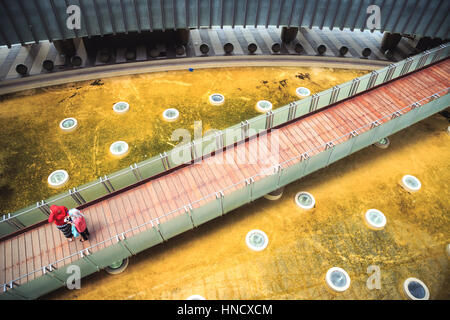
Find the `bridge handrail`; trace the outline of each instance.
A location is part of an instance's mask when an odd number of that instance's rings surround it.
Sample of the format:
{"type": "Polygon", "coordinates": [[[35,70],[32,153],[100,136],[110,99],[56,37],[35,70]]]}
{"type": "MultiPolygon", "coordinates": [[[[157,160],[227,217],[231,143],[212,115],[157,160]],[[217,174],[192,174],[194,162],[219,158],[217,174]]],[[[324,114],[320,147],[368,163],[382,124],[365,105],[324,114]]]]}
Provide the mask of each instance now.
{"type": "MultiPolygon", "coordinates": [[[[398,109],[381,117],[374,121],[371,121],[360,127],[343,135],[295,156],[282,162],[274,164],[258,173],[232,184],[217,191],[192,202],[186,204],[174,210],[172,210],[162,215],[145,222],[137,226],[128,229],[102,241],[48,264],[21,276],[7,283],[3,284],[4,291],[13,287],[13,285],[22,279],[38,272],[49,269],[50,270],[59,263],[76,256],[84,257],[90,250],[109,241],[124,239],[126,234],[134,231],[151,224],[152,226],[160,224],[160,220],[190,207],[194,204],[206,200],[210,198],[215,199],[217,194],[244,183],[259,176],[267,176],[267,172],[271,175],[277,173],[280,168],[284,165],[295,160],[301,159],[304,154],[312,154],[314,151],[326,148],[329,144],[340,140],[344,138],[348,138],[354,131],[362,131],[367,128],[371,128],[374,123],[379,122],[379,123],[386,119],[390,119],[396,116],[401,116],[403,111],[407,109],[412,109],[420,105],[425,101],[429,102],[441,96],[442,93],[448,94],[450,91],[450,87],[439,91],[427,97],[421,99],[404,107],[398,109]]],[[[391,106],[396,107],[394,103],[390,103],[391,106]]]]}
{"type": "Polygon", "coordinates": [[[369,89],[445,58],[449,56],[450,42],[393,64],[334,87],[268,112],[264,115],[260,115],[223,130],[218,130],[215,135],[210,134],[184,145],[179,145],[169,151],[125,168],[118,171],[64,192],[60,194],[41,201],[33,205],[5,215],[0,220],[0,237],[7,235],[34,224],[45,220],[49,214],[49,205],[57,203],[69,207],[78,207],[88,202],[95,200],[113,192],[162,173],[172,168],[170,164],[171,156],[178,152],[183,151],[186,158],[175,166],[187,163],[204,156],[203,149],[199,152],[198,147],[202,147],[204,143],[211,142],[211,138],[217,138],[217,147],[227,147],[248,137],[251,128],[255,134],[282,124],[310,113],[369,89]],[[237,135],[231,134],[231,143],[226,132],[240,133],[241,137],[236,140],[237,135]],[[5,225],[10,226],[7,230],[5,225]]]}

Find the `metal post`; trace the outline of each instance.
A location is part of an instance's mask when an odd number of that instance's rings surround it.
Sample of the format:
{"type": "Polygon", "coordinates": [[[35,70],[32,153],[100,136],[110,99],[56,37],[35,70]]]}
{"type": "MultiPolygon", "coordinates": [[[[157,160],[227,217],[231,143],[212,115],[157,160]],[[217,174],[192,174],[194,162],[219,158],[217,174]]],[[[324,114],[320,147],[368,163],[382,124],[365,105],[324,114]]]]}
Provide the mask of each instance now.
{"type": "Polygon", "coordinates": [[[395,64],[390,64],[388,67],[388,69],[386,73],[385,77],[383,81],[384,82],[390,81],[392,77],[394,72],[395,72],[396,66],[395,64]]]}
{"type": "Polygon", "coordinates": [[[52,278],[56,280],[58,282],[63,285],[65,284],[65,282],[59,278],[52,272],[53,270],[52,264],[48,266],[44,266],[43,269],[43,273],[48,275],[52,278]]]}
{"type": "Polygon", "coordinates": [[[350,148],[350,152],[347,155],[351,154],[353,149],[354,144],[356,140],[357,139],[353,139],[355,138],[360,134],[356,131],[358,130],[355,130],[350,133],[350,139],[352,139],[353,140],[350,148]]]}
{"type": "Polygon", "coordinates": [[[241,136],[242,140],[245,140],[248,136],[249,123],[246,119],[245,121],[241,121],[241,136]]]}
{"type": "Polygon", "coordinates": [[[217,149],[215,150],[219,150],[222,149],[224,144],[223,141],[223,131],[219,131],[217,132],[216,130],[216,143],[217,149]]]}
{"type": "Polygon", "coordinates": [[[108,188],[108,186],[105,181],[104,181],[102,177],[100,177],[99,180],[103,185],[106,190],[109,194],[113,192],[108,188]]]}
{"type": "Polygon", "coordinates": [[[336,102],[338,98],[340,91],[340,87],[341,86],[337,85],[332,88],[332,95],[331,93],[329,104],[332,104],[336,102]]]}
{"type": "Polygon", "coordinates": [[[326,145],[325,150],[332,149],[330,152],[329,157],[328,157],[326,166],[330,165],[329,164],[329,162],[331,158],[331,156],[334,150],[335,145],[331,142],[328,142],[326,145]]]}
{"type": "Polygon", "coordinates": [[[432,59],[431,63],[433,63],[441,59],[440,58],[442,52],[445,47],[446,46],[442,44],[439,46],[439,50],[436,51],[434,57],[432,59]]]}
{"type": "Polygon", "coordinates": [[[80,200],[79,201],[78,197],[76,197],[72,190],[73,189],[69,189],[69,194],[78,205],[81,205],[82,204],[80,200]]]}
{"type": "Polygon", "coordinates": [[[313,94],[312,97],[310,106],[309,111],[310,112],[315,111],[317,107],[318,103],[318,102],[320,98],[318,94],[313,94]]]}
{"type": "Polygon", "coordinates": [[[245,180],[246,184],[250,186],[250,201],[253,201],[253,187],[254,181],[253,177],[249,177],[251,178],[245,180]]]}
{"type": "Polygon", "coordinates": [[[142,176],[141,176],[136,163],[132,164],[134,165],[130,165],[130,167],[137,181],[141,181],[142,180],[142,176]]]}
{"type": "Polygon", "coordinates": [[[404,74],[408,73],[410,67],[413,61],[414,60],[410,57],[409,56],[406,60],[400,73],[400,75],[404,75],[404,74]]]}
{"type": "MultiPolygon", "coordinates": [[[[156,220],[157,224],[156,229],[158,232],[160,236],[163,241],[166,241],[166,238],[165,240],[160,230],[160,226],[159,228],[160,223],[158,217],[156,220]]],[[[153,221],[152,224],[153,226],[153,221]]]]}
{"type": "Polygon", "coordinates": [[[190,142],[190,144],[191,158],[193,162],[198,156],[196,150],[196,143],[197,142],[194,141],[190,142]]]}
{"type": "Polygon", "coordinates": [[[267,131],[268,129],[272,128],[273,124],[273,118],[274,116],[272,111],[268,111],[266,114],[266,123],[265,127],[267,131]]]}
{"type": "Polygon", "coordinates": [[[280,184],[281,173],[283,168],[282,168],[281,164],[279,164],[276,166],[276,170],[278,171],[274,172],[278,174],[277,184],[276,182],[276,188],[274,190],[278,189],[280,187],[279,182],[280,184]]]}
{"type": "Polygon", "coordinates": [[[225,214],[224,209],[223,203],[224,193],[221,191],[217,191],[219,192],[215,192],[216,199],[219,200],[221,208],[221,215],[224,215],[225,214]]]}
{"type": "Polygon", "coordinates": [[[168,156],[166,152],[165,151],[162,155],[160,152],[160,157],[163,165],[166,171],[170,169],[170,166],[168,160],[168,156]]]}
{"type": "Polygon", "coordinates": [[[18,230],[25,228],[25,225],[9,213],[7,215],[3,215],[3,221],[7,223],[12,227],[18,230]]]}
{"type": "Polygon", "coordinates": [[[89,256],[90,253],[89,253],[88,249],[84,249],[86,250],[81,250],[80,253],[80,257],[83,258],[90,264],[94,267],[95,267],[98,272],[100,269],[99,267],[89,256]],[[87,253],[86,255],[82,253],[84,252],[82,251],[86,251],[87,253]]]}
{"type": "Polygon", "coordinates": [[[374,70],[374,71],[371,72],[371,75],[368,82],[366,89],[369,89],[373,87],[376,81],[378,76],[378,72],[374,70]]]}
{"type": "Polygon", "coordinates": [[[193,220],[192,216],[192,212],[191,212],[193,209],[191,204],[187,204],[189,205],[184,206],[185,213],[188,215],[194,228],[196,227],[193,220]]]}
{"type": "Polygon", "coordinates": [[[50,211],[49,207],[44,201],[44,200],[39,201],[41,202],[37,202],[37,208],[41,210],[44,214],[48,216],[50,215],[50,211]]]}
{"type": "Polygon", "coordinates": [[[360,79],[358,78],[356,78],[352,80],[352,84],[350,89],[348,97],[353,96],[356,92],[358,88],[360,81],[360,79]]]}
{"type": "Polygon", "coordinates": [[[122,234],[121,232],[122,240],[119,239],[119,235],[116,235],[116,239],[120,246],[130,254],[130,256],[134,254],[133,253],[126,245],[123,240],[125,240],[125,233],[123,232],[122,234]]]}
{"type": "Polygon", "coordinates": [[[429,54],[430,54],[430,51],[426,50],[425,50],[423,54],[420,58],[418,64],[416,66],[416,70],[423,67],[424,66],[429,54]]]}

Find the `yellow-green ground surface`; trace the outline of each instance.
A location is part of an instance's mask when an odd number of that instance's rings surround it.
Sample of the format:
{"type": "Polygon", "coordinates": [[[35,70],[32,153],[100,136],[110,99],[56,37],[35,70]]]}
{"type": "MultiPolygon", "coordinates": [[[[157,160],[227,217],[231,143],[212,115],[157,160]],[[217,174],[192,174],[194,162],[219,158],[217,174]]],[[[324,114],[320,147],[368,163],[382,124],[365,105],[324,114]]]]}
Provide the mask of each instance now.
{"type": "Polygon", "coordinates": [[[254,67],[249,68],[223,68],[188,71],[176,71],[127,76],[41,89],[29,92],[0,97],[0,213],[12,212],[69,189],[86,183],[173,148],[179,142],[171,140],[172,132],[178,128],[184,128],[193,133],[194,121],[202,121],[203,132],[210,129],[223,129],[260,114],[255,109],[256,101],[264,99],[271,101],[275,109],[297,99],[295,89],[300,86],[308,87],[313,94],[365,74],[369,71],[321,68],[273,67],[254,67]],[[62,168],[70,174],[70,181],[61,189],[55,190],[48,187],[47,180],[50,173],[62,168]],[[112,143],[119,140],[127,141],[131,149],[127,156],[119,160],[109,155],[109,148],[112,143]],[[78,120],[78,128],[72,133],[64,133],[59,128],[60,121],[71,116],[78,120]],[[162,113],[166,108],[177,108],[180,112],[180,119],[172,124],[162,120],[162,113]],[[216,92],[225,95],[225,105],[219,107],[211,106],[208,102],[209,95],[216,92]],[[125,101],[130,104],[130,111],[123,115],[116,114],[112,109],[114,102],[125,101]]]}
{"type": "Polygon", "coordinates": [[[184,299],[196,293],[208,299],[403,299],[402,282],[409,277],[418,277],[429,287],[431,299],[450,299],[450,278],[449,257],[444,249],[450,241],[450,135],[446,133],[449,122],[442,115],[435,115],[392,136],[390,148],[384,150],[371,146],[286,187],[280,200],[272,202],[263,198],[188,232],[130,258],[130,264],[123,274],[111,276],[102,271],[81,280],[81,290],[61,289],[45,297],[53,299],[184,299]],[[326,271],[333,266],[344,268],[351,278],[351,287],[343,293],[335,293],[328,289],[325,280],[326,271]],[[269,236],[269,245],[263,252],[253,252],[246,246],[245,236],[251,229],[261,229],[269,236]],[[363,213],[370,208],[380,209],[388,219],[384,230],[374,231],[364,226],[363,213]],[[313,193],[317,204],[312,211],[301,211],[294,202],[294,195],[301,190],[313,193]],[[412,174],[420,179],[423,188],[418,192],[410,194],[398,185],[404,174],[412,174]],[[368,278],[367,269],[372,264],[381,269],[381,289],[368,290],[366,283],[368,278]]]}

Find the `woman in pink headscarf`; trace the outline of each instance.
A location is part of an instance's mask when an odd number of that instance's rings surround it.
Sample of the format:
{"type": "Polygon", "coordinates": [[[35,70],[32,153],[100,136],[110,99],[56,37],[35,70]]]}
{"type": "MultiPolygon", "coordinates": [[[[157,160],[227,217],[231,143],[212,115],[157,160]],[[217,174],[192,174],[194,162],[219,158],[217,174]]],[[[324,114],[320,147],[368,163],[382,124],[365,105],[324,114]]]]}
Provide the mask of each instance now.
{"type": "Polygon", "coordinates": [[[54,222],[56,226],[59,230],[63,232],[64,236],[70,241],[73,241],[73,236],[71,228],[71,225],[66,222],[65,219],[68,215],[68,209],[64,206],[59,206],[53,205],[49,207],[51,212],[48,221],[50,223],[54,222]]]}

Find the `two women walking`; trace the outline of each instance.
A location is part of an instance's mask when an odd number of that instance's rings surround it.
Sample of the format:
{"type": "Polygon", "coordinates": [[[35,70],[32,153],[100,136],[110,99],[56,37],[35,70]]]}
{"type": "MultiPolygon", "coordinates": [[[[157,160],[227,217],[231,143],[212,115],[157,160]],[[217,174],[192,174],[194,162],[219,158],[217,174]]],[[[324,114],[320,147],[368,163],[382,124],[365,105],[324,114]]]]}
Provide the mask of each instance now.
{"type": "Polygon", "coordinates": [[[50,223],[55,223],[56,227],[60,230],[69,241],[73,241],[74,237],[81,235],[82,237],[81,242],[88,239],[89,233],[86,225],[86,221],[84,216],[79,210],[75,209],[68,210],[65,206],[59,206],[53,205],[49,207],[51,212],[48,221],[50,223]]]}

